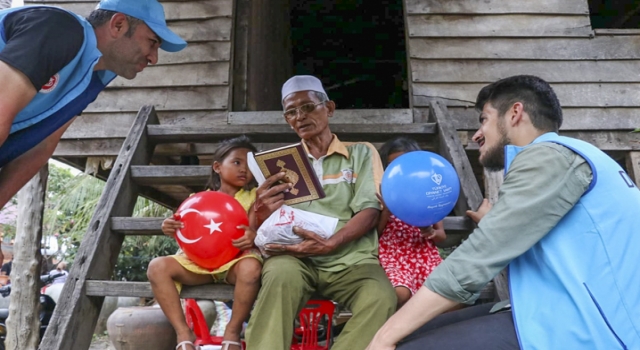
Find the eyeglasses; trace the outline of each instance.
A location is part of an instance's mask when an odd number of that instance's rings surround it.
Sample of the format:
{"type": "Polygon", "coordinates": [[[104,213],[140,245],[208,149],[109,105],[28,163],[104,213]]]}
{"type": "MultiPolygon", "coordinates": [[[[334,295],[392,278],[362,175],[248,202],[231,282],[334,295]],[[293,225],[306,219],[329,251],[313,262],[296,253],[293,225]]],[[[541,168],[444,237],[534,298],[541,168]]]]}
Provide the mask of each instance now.
{"type": "Polygon", "coordinates": [[[322,102],[314,103],[308,103],[298,107],[289,109],[283,112],[284,117],[287,121],[291,121],[297,117],[299,113],[305,115],[310,113],[314,111],[318,105],[322,104],[327,101],[320,101],[322,102]]]}

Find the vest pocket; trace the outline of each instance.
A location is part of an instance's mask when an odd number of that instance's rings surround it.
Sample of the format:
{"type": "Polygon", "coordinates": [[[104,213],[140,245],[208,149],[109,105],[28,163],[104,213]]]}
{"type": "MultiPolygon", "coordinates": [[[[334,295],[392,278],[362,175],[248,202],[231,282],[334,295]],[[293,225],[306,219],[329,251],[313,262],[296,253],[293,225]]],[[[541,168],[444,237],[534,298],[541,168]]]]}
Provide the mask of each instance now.
{"type": "Polygon", "coordinates": [[[589,288],[586,283],[583,283],[590,297],[594,303],[598,310],[598,311],[609,329],[613,335],[619,343],[622,348],[626,350],[628,349],[627,347],[620,338],[615,331],[611,325],[600,305],[594,296],[589,288]]]}

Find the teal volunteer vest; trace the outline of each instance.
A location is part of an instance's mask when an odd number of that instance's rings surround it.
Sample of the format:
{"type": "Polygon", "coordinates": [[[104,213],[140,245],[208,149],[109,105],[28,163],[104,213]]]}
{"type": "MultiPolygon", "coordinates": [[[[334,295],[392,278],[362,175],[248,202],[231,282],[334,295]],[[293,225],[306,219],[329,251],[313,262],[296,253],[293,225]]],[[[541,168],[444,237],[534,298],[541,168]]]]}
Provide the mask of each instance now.
{"type": "MultiPolygon", "coordinates": [[[[552,142],[566,146],[583,157],[590,164],[593,174],[593,180],[586,192],[577,203],[546,236],[525,253],[511,262],[509,266],[510,290],[513,316],[521,348],[525,350],[574,349],[589,350],[640,349],[640,235],[640,193],[634,183],[619,165],[607,155],[592,145],[582,141],[560,136],[555,133],[547,133],[539,137],[531,143],[552,142]]],[[[506,146],[505,151],[505,172],[522,147],[506,146]]]]}
{"type": "MultiPolygon", "coordinates": [[[[41,142],[53,132],[77,115],[79,115],[116,76],[112,71],[93,71],[95,65],[101,56],[93,28],[84,18],[68,12],[77,18],[84,30],[84,42],[77,55],[64,67],[50,79],[35,96],[33,100],[21,111],[17,115],[12,124],[9,137],[0,148],[0,168],[41,142]]],[[[6,39],[4,31],[4,21],[8,14],[27,9],[40,8],[48,8],[45,6],[31,6],[8,9],[0,11],[0,51],[6,46],[6,39]]]]}

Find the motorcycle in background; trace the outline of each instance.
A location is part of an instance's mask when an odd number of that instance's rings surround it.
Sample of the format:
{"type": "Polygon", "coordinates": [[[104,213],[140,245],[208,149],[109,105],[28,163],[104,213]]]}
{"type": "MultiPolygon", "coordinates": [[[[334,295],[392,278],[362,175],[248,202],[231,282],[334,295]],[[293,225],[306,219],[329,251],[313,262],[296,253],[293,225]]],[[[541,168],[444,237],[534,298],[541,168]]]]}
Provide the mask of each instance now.
{"type": "MultiPolygon", "coordinates": [[[[39,311],[40,329],[39,334],[41,339],[42,339],[53,313],[56,303],[51,296],[47,295],[42,290],[39,298],[40,306],[39,311]]],[[[6,321],[9,315],[9,308],[2,308],[0,311],[0,350],[5,350],[5,345],[4,345],[7,334],[6,325],[6,321]]],[[[40,276],[40,280],[44,286],[51,284],[55,279],[64,275],[63,273],[57,273],[40,276]]],[[[0,294],[3,298],[9,296],[11,292],[11,284],[9,284],[0,288],[0,294]]]]}

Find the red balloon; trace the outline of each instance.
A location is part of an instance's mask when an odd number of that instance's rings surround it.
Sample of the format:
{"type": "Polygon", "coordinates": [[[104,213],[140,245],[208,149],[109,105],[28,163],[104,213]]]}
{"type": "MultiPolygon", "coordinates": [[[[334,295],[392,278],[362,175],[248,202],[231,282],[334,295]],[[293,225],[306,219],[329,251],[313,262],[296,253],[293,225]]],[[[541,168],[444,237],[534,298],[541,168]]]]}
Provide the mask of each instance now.
{"type": "Polygon", "coordinates": [[[206,191],[194,194],[184,201],[173,216],[184,224],[184,228],[177,230],[175,236],[179,245],[189,259],[201,267],[211,270],[217,269],[230,261],[240,253],[240,249],[234,248],[231,241],[244,236],[244,230],[236,228],[240,225],[248,225],[248,217],[242,205],[231,196],[221,192],[213,191],[206,191]]]}

